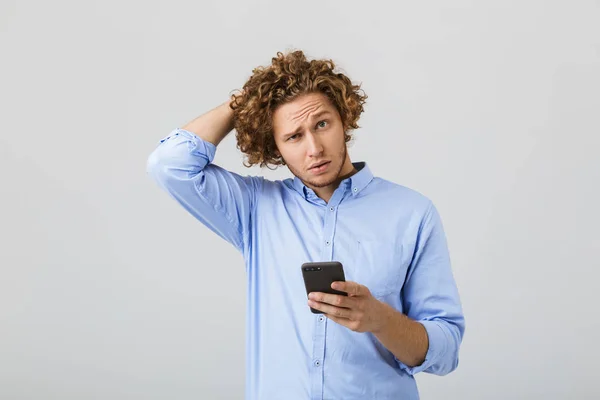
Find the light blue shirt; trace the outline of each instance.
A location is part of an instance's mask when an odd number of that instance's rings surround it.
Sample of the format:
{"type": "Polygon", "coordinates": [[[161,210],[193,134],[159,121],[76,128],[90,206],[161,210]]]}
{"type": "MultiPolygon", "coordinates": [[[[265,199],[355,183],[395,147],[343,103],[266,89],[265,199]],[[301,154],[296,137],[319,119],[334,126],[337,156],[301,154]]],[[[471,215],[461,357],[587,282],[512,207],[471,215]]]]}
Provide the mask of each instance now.
{"type": "MultiPolygon", "coordinates": [[[[321,199],[297,177],[273,181],[260,176],[242,176],[212,164],[217,147],[186,130],[178,128],[161,140],[148,159],[147,170],[156,182],[199,221],[234,246],[244,256],[247,281],[246,347],[246,385],[245,396],[246,400],[399,399],[418,399],[419,395],[413,375],[421,371],[443,375],[457,368],[459,349],[465,327],[460,299],[452,272],[445,234],[437,209],[429,199],[414,190],[374,176],[365,162],[353,163],[359,172],[341,182],[328,203],[321,199]],[[333,261],[342,262],[346,279],[367,286],[373,295],[424,326],[430,340],[425,362],[413,368],[403,364],[370,333],[355,332],[323,316],[310,311],[300,266],[307,261],[333,261]]],[[[195,262],[202,268],[202,251],[195,262]]]]}

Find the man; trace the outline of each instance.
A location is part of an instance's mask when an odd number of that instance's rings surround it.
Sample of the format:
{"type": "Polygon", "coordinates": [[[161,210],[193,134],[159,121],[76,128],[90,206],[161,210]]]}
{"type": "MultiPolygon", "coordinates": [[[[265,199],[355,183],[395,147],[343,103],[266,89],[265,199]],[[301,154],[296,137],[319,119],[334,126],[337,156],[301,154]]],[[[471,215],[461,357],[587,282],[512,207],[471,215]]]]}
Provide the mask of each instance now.
{"type": "MultiPolygon", "coordinates": [[[[366,97],[345,75],[335,72],[332,60],[307,60],[301,51],[274,56],[271,66],[256,68],[239,95],[172,132],[162,140],[148,159],[148,172],[173,197],[198,220],[237,248],[245,258],[247,281],[246,399],[303,399],[418,399],[419,395],[413,375],[421,371],[443,375],[455,370],[465,325],[440,216],[430,200],[418,192],[374,176],[365,162],[351,162],[347,149],[349,131],[356,128],[366,97]],[[235,127],[238,146],[248,157],[248,165],[286,165],[295,177],[274,181],[258,176],[240,176],[212,163],[218,143],[235,127]],[[300,266],[307,261],[341,261],[347,281],[334,283],[332,288],[348,293],[344,296],[314,292],[307,298],[300,266]],[[309,307],[320,310],[325,314],[313,314],[309,307]]],[[[196,252],[200,265],[206,248],[196,252]]]]}

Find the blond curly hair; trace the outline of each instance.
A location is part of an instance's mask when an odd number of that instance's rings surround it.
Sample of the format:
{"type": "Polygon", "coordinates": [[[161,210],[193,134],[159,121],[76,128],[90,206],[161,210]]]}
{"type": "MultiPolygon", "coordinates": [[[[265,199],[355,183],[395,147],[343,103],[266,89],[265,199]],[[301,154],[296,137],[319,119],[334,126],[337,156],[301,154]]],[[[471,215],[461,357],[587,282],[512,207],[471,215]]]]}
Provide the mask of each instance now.
{"type": "Polygon", "coordinates": [[[231,95],[230,105],[234,115],[234,127],[236,131],[237,147],[248,157],[244,164],[248,167],[258,164],[262,167],[285,165],[283,158],[278,154],[273,132],[272,117],[277,107],[293,100],[301,95],[311,93],[321,93],[327,96],[339,113],[344,127],[345,143],[353,138],[347,131],[359,128],[357,124],[367,97],[359,86],[354,84],[346,75],[334,71],[335,65],[332,60],[308,60],[302,51],[298,50],[284,54],[280,51],[272,60],[271,65],[264,67],[260,66],[253,69],[252,74],[238,94],[231,95]]]}

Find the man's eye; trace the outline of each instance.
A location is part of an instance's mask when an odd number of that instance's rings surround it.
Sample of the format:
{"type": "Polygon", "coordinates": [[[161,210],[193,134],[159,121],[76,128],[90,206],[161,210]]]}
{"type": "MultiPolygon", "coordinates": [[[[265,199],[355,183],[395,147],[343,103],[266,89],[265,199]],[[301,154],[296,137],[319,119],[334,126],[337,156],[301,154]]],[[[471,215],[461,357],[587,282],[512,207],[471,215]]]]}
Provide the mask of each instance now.
{"type": "Polygon", "coordinates": [[[287,139],[290,140],[299,135],[300,134],[295,134],[291,136],[287,139]]]}
{"type": "Polygon", "coordinates": [[[320,128],[324,128],[326,126],[327,122],[328,121],[323,121],[325,120],[318,122],[317,126],[322,127],[320,128]]]}

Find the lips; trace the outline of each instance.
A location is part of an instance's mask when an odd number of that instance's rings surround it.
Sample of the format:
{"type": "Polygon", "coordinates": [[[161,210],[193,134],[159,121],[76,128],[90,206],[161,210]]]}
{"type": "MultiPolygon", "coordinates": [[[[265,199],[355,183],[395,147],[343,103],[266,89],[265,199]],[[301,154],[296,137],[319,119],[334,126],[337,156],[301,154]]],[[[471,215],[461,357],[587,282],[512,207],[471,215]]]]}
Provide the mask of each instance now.
{"type": "Polygon", "coordinates": [[[319,175],[326,173],[328,171],[330,162],[321,162],[308,170],[311,174],[316,176],[319,175]]]}
{"type": "Polygon", "coordinates": [[[313,166],[314,167],[312,167],[308,169],[314,169],[324,165],[330,162],[326,161],[324,162],[323,162],[313,166]]]}

